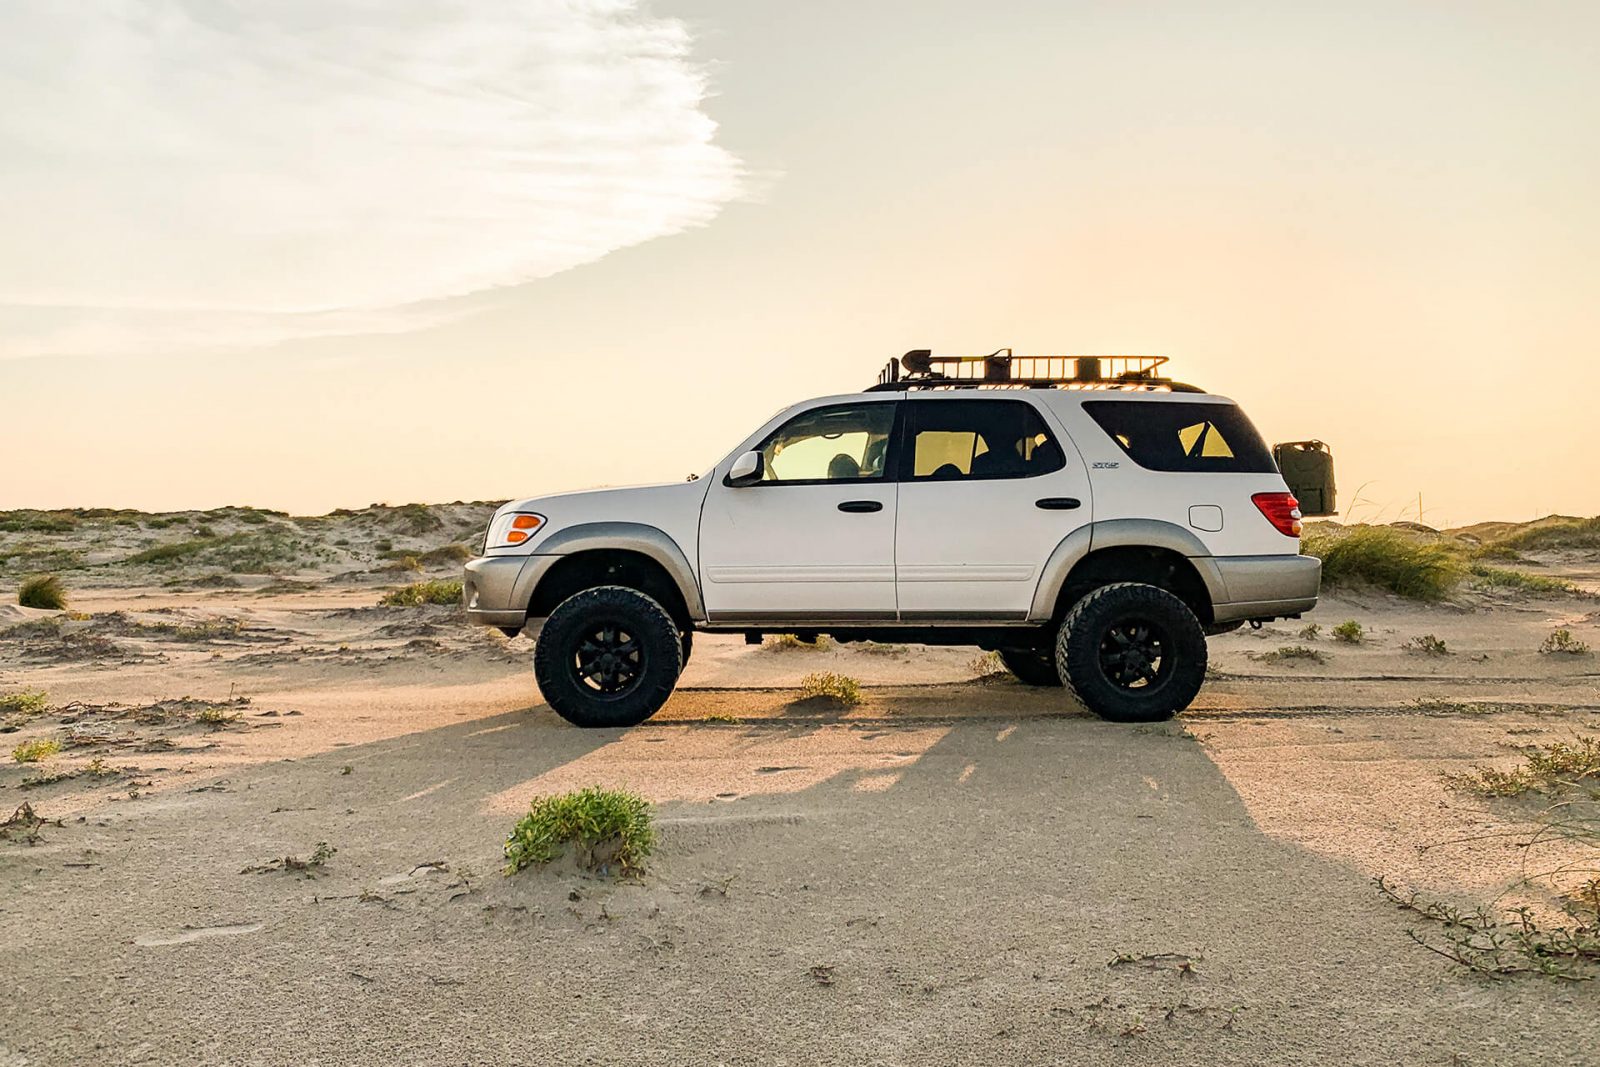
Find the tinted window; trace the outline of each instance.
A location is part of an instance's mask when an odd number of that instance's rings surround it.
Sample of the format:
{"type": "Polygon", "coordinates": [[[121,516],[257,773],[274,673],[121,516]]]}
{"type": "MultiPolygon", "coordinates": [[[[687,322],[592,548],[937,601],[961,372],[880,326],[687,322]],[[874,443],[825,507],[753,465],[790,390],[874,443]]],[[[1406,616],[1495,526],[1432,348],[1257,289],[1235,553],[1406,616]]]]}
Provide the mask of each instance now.
{"type": "Polygon", "coordinates": [[[1065,464],[1063,451],[1033,406],[1020,400],[949,400],[908,402],[909,477],[916,480],[941,480],[1030,477],[1060,470],[1065,464]]]}
{"type": "Polygon", "coordinates": [[[1082,406],[1100,427],[1139,465],[1154,471],[1269,473],[1277,471],[1267,448],[1246,415],[1233,404],[1151,401],[1086,401],[1082,406]]]}
{"type": "Polygon", "coordinates": [[[885,477],[889,442],[893,427],[896,404],[888,402],[820,408],[800,414],[778,429],[760,446],[764,459],[763,483],[880,480],[885,477]]]}

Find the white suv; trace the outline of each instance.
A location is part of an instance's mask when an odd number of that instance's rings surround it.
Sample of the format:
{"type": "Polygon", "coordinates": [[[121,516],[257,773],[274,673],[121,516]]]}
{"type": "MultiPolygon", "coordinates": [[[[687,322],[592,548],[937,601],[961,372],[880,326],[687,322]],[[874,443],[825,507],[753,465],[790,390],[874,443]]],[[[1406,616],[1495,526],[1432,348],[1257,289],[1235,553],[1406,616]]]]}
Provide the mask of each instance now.
{"type": "Polygon", "coordinates": [[[469,619],[513,633],[539,621],[533,666],[550,707],[579,726],[618,727],[642,722],[665,703],[691,653],[693,631],[742,633],[754,644],[766,633],[829,634],[834,639],[973,645],[994,650],[1025,684],[1068,687],[1086,707],[1109,720],[1133,722],[1167,718],[1189,705],[1205,678],[1207,634],[1307,611],[1317,602],[1321,563],[1299,554],[1300,512],[1259,433],[1233,402],[1157,376],[1160,357],[938,357],[916,350],[865,393],[817,398],[788,408],[761,426],[710,471],[685,483],[560,494],[509,502],[492,517],[482,555],[465,565],[464,600],[469,619]]]}

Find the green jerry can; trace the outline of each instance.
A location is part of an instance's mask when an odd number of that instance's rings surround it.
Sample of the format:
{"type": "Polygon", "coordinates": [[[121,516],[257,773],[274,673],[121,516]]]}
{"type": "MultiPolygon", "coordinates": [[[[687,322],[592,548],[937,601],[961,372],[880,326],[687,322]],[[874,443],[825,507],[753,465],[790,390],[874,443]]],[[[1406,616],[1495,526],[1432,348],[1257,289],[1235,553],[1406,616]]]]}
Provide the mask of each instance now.
{"type": "Polygon", "coordinates": [[[1273,448],[1273,456],[1282,475],[1290,490],[1298,500],[1302,514],[1307,517],[1329,516],[1336,513],[1336,492],[1332,454],[1330,448],[1321,441],[1312,440],[1277,444],[1273,448]]]}

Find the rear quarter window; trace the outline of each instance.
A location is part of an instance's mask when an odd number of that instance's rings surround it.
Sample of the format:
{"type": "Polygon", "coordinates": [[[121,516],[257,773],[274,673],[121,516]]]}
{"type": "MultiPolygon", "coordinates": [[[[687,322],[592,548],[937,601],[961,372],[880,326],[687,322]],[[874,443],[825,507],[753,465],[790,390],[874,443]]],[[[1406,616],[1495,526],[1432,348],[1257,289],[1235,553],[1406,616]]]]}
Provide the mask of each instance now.
{"type": "Polygon", "coordinates": [[[1083,408],[1105,433],[1138,465],[1151,470],[1185,472],[1275,473],[1277,469],[1266,445],[1243,411],[1233,404],[1172,401],[1104,401],[1084,401],[1083,408]]]}

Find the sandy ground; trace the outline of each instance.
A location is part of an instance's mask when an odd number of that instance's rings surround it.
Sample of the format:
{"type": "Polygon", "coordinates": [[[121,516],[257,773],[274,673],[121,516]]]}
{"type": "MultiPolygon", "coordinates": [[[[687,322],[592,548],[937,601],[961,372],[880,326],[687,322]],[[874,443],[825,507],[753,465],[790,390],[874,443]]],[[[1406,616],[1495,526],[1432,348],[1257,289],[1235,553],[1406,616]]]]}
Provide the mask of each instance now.
{"type": "MultiPolygon", "coordinates": [[[[304,588],[207,589],[88,582],[57,634],[31,625],[43,613],[0,608],[0,693],[46,689],[52,710],[7,718],[5,744],[49,736],[69,743],[53,760],[0,766],[0,808],[27,802],[48,820],[36,844],[0,841],[0,1064],[1184,1064],[1600,1064],[1600,983],[1480,979],[1413,945],[1404,932],[1419,923],[1374,891],[1377,874],[1461,903],[1530,898],[1514,830],[1528,811],[1449,790],[1440,772],[1513,760],[1507,745],[1600,731],[1600,669],[1594,656],[1540,656],[1537,645],[1557,625],[1600,648],[1600,601],[1587,597],[1480,599],[1424,608],[1381,596],[1328,599],[1313,617],[1324,633],[1303,640],[1299,622],[1212,639],[1216,676],[1176,723],[1134,728],[1099,723],[1055,693],[973,676],[974,649],[862,648],[778,652],[702,634],[680,691],[656,719],[631,731],[576,731],[552,715],[532,685],[528,640],[464,627],[450,608],[378,609],[373,588],[311,574],[304,588]],[[660,847],[647,875],[634,883],[592,879],[564,865],[502,877],[500,844],[532,795],[590,784],[629,786],[659,803],[660,847]],[[797,705],[792,687],[809,670],[840,670],[866,682],[867,703],[846,714],[797,705]],[[250,870],[286,856],[309,857],[320,841],[337,850],[318,871],[250,870]],[[1353,617],[1375,634],[1361,647],[1333,643],[1326,631],[1353,617]],[[1262,661],[1261,653],[1303,643],[1326,661],[1262,661]],[[1401,645],[1431,632],[1453,653],[1430,658],[1401,645]]],[[[1570,561],[1557,569],[1600,589],[1600,566],[1570,561]]]]}

